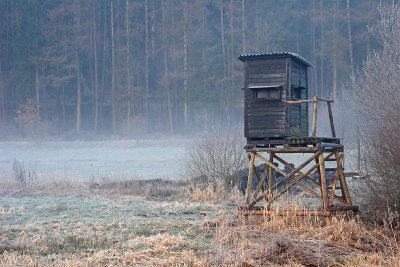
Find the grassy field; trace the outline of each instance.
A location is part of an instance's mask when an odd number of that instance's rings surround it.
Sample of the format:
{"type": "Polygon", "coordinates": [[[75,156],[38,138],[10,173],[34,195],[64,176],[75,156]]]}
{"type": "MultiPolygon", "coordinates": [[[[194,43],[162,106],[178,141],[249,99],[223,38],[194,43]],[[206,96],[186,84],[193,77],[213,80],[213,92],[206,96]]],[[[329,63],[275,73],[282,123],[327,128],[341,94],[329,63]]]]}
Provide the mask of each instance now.
{"type": "Polygon", "coordinates": [[[193,188],[188,190],[189,185],[182,183],[150,184],[140,185],[136,182],[91,185],[82,183],[55,182],[51,184],[36,184],[22,189],[12,184],[5,184],[0,187],[0,266],[248,266],[400,266],[399,233],[394,221],[386,220],[384,225],[371,225],[356,219],[333,218],[328,222],[311,217],[301,218],[294,217],[242,218],[236,216],[236,204],[243,201],[237,191],[225,192],[222,187],[193,188]]]}

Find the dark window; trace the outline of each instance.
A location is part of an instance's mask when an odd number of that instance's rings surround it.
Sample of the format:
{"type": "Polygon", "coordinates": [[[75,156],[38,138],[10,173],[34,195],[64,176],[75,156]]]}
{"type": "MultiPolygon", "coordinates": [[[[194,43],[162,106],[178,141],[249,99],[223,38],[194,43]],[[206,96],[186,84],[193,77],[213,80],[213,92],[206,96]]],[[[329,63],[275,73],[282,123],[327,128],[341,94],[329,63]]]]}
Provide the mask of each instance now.
{"type": "Polygon", "coordinates": [[[302,90],[306,88],[303,87],[292,87],[292,100],[298,100],[302,99],[302,90]]]}
{"type": "Polygon", "coordinates": [[[275,87],[267,87],[251,88],[249,88],[253,90],[253,93],[254,99],[267,100],[280,100],[281,98],[281,94],[282,86],[277,86],[275,87]]]}

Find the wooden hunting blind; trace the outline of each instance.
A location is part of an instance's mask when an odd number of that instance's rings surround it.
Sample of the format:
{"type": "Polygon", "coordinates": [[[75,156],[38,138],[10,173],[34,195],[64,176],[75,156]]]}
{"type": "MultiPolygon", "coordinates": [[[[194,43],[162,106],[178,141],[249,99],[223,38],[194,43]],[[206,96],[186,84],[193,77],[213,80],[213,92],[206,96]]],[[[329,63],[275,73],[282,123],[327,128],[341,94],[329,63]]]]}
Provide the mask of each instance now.
{"type": "Polygon", "coordinates": [[[244,132],[247,139],[246,151],[249,159],[249,173],[247,181],[246,198],[246,204],[238,210],[245,215],[258,214],[267,215],[276,214],[281,215],[294,213],[301,216],[313,215],[320,216],[329,216],[338,212],[356,212],[359,207],[353,206],[344,173],[343,153],[344,147],[336,136],[331,105],[333,100],[315,96],[308,100],[308,91],[307,70],[311,65],[308,61],[296,54],[287,52],[274,53],[252,54],[242,55],[238,58],[244,63],[244,132]],[[279,198],[295,187],[301,189],[322,205],[314,209],[295,211],[274,209],[273,205],[279,198]],[[326,103],[332,136],[322,137],[317,135],[318,104],[326,103]],[[309,136],[308,108],[309,103],[313,106],[311,134],[309,136]],[[284,158],[289,154],[299,154],[297,166],[284,158]],[[267,165],[262,173],[255,163],[256,159],[267,165]],[[260,201],[266,201],[266,205],[256,206],[260,201]],[[305,159],[301,159],[301,155],[311,155],[305,159]],[[253,181],[257,181],[257,187],[253,188],[253,181]]]}
{"type": "Polygon", "coordinates": [[[244,64],[244,132],[248,144],[261,145],[278,144],[282,143],[283,139],[289,137],[304,137],[308,136],[308,113],[307,104],[303,103],[291,105],[285,103],[290,100],[304,100],[308,98],[308,89],[307,68],[312,65],[306,60],[297,54],[286,52],[280,52],[278,53],[270,53],[241,55],[239,58],[244,64]]]}

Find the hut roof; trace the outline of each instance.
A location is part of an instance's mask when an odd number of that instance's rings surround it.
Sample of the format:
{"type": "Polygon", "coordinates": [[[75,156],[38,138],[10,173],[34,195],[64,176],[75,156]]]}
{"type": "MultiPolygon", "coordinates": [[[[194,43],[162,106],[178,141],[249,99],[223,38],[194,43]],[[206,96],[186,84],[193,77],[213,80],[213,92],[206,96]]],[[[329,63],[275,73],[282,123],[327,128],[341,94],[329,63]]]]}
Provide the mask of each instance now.
{"type": "Polygon", "coordinates": [[[243,62],[246,60],[251,59],[261,59],[276,58],[289,57],[297,59],[299,61],[307,66],[311,66],[312,68],[312,64],[308,61],[299,55],[295,53],[287,52],[269,52],[269,53],[249,54],[242,54],[237,58],[243,62]]]}

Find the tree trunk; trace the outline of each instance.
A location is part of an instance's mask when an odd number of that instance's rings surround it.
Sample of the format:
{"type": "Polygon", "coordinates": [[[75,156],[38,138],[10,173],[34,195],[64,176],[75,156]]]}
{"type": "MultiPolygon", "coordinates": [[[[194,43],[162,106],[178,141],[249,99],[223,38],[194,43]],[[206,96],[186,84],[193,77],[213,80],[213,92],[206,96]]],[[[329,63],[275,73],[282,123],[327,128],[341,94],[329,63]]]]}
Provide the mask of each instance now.
{"type": "Polygon", "coordinates": [[[35,91],[36,105],[37,111],[40,117],[40,96],[39,79],[39,74],[38,63],[36,63],[35,66],[35,91]]]}
{"type": "Polygon", "coordinates": [[[320,54],[320,97],[325,97],[324,94],[324,27],[323,0],[320,0],[320,16],[321,22],[320,20],[321,26],[321,35],[320,54]]]}
{"type": "MultiPolygon", "coordinates": [[[[107,50],[108,41],[110,41],[106,38],[107,34],[107,20],[108,22],[107,13],[107,9],[108,11],[107,5],[104,9],[104,18],[103,16],[104,21],[103,32],[102,63],[102,68],[101,87],[99,91],[99,101],[98,114],[99,122],[100,122],[102,117],[103,101],[103,97],[104,97],[103,93],[105,89],[106,76],[107,72],[106,61],[108,49],[107,50]]],[[[99,16],[100,18],[100,14],[99,12],[99,16]]]]}
{"type": "Polygon", "coordinates": [[[114,137],[116,133],[116,98],[115,77],[116,73],[115,68],[115,46],[114,25],[114,17],[113,4],[113,0],[111,2],[111,31],[111,45],[112,61],[111,80],[112,78],[111,87],[111,91],[112,111],[112,130],[114,137]]]}
{"type": "Polygon", "coordinates": [[[94,58],[94,123],[93,128],[95,135],[97,132],[98,127],[99,111],[99,94],[98,73],[98,64],[97,43],[97,32],[96,15],[95,6],[96,0],[93,0],[92,5],[93,3],[93,38],[94,58]]]}
{"type": "Polygon", "coordinates": [[[149,73],[148,67],[149,69],[149,65],[148,56],[149,58],[148,49],[149,38],[148,29],[148,0],[145,0],[145,94],[144,98],[145,106],[145,125],[146,131],[148,130],[149,118],[149,73]]]}
{"type": "Polygon", "coordinates": [[[232,100],[231,96],[232,94],[226,85],[227,70],[226,63],[225,41],[224,31],[223,4],[224,6],[223,0],[221,0],[220,7],[220,15],[221,37],[221,48],[223,64],[223,68],[222,87],[224,94],[225,97],[222,98],[224,102],[225,115],[227,119],[228,128],[230,127],[231,121],[231,115],[230,108],[232,100]]]}
{"type": "Polygon", "coordinates": [[[164,68],[166,80],[166,84],[167,102],[167,110],[169,126],[170,133],[173,133],[174,129],[173,128],[172,113],[171,106],[170,85],[170,81],[168,64],[167,55],[167,42],[165,33],[167,30],[166,24],[165,7],[164,8],[165,3],[164,0],[162,0],[162,35],[164,46],[163,50],[164,56],[164,68]]]}
{"type": "Polygon", "coordinates": [[[236,61],[236,55],[234,55],[234,25],[233,21],[234,17],[234,5],[233,0],[231,0],[230,3],[230,28],[230,43],[229,62],[229,68],[230,84],[230,89],[234,88],[234,63],[233,59],[235,58],[236,61]]]}
{"type": "Polygon", "coordinates": [[[338,9],[337,4],[337,0],[334,0],[334,11],[333,30],[333,79],[332,96],[335,101],[337,98],[337,15],[338,9]]]}
{"type": "Polygon", "coordinates": [[[313,0],[312,15],[312,33],[313,51],[313,66],[314,64],[313,71],[313,96],[317,96],[318,92],[317,87],[317,64],[316,45],[316,32],[315,19],[316,15],[315,6],[315,0],[313,0]]]}
{"type": "Polygon", "coordinates": [[[76,132],[79,138],[81,127],[81,93],[82,95],[81,88],[81,80],[80,71],[79,52],[78,39],[80,34],[80,30],[79,5],[79,0],[75,0],[76,10],[75,16],[76,22],[76,37],[75,52],[76,75],[77,96],[76,113],[76,132]]]}
{"type": "MultiPolygon", "coordinates": [[[[350,0],[347,0],[346,5],[347,20],[348,34],[348,38],[349,52],[350,60],[351,74],[353,77],[355,73],[355,69],[353,56],[353,52],[352,35],[351,26],[350,5],[350,0]]],[[[356,115],[356,135],[357,155],[357,169],[360,174],[361,171],[361,148],[359,118],[357,114],[356,115]]],[[[353,89],[353,97],[355,100],[355,95],[354,86],[353,89]]]]}
{"type": "Polygon", "coordinates": [[[350,9],[350,0],[347,0],[347,5],[346,9],[347,17],[348,38],[349,51],[350,63],[351,71],[351,75],[354,75],[355,72],[354,67],[353,51],[352,36],[351,26],[350,9]]]}
{"type": "MultiPolygon", "coordinates": [[[[6,94],[5,93],[5,89],[3,84],[2,69],[2,63],[1,65],[2,60],[0,57],[0,89],[1,107],[2,117],[2,121],[1,126],[2,124],[4,128],[5,127],[6,119],[6,107],[5,102],[6,104],[5,98],[6,94]]],[[[0,128],[0,130],[4,130],[2,129],[0,128]]]]}
{"type": "Polygon", "coordinates": [[[126,57],[127,79],[126,84],[127,82],[127,91],[128,99],[127,118],[128,132],[130,135],[131,129],[131,124],[132,104],[132,99],[131,74],[131,60],[130,37],[130,33],[129,12],[129,0],[126,0],[125,4],[126,6],[125,20],[126,28],[126,46],[127,50],[126,57]]]}
{"type": "Polygon", "coordinates": [[[188,73],[188,31],[187,33],[188,27],[188,5],[187,1],[185,1],[184,6],[184,37],[183,35],[184,63],[183,67],[184,75],[184,126],[184,131],[185,133],[187,129],[188,113],[188,100],[187,93],[188,73]]]}
{"type": "Polygon", "coordinates": [[[242,52],[245,53],[247,49],[246,48],[246,31],[245,14],[245,0],[242,0],[242,52]]]}

